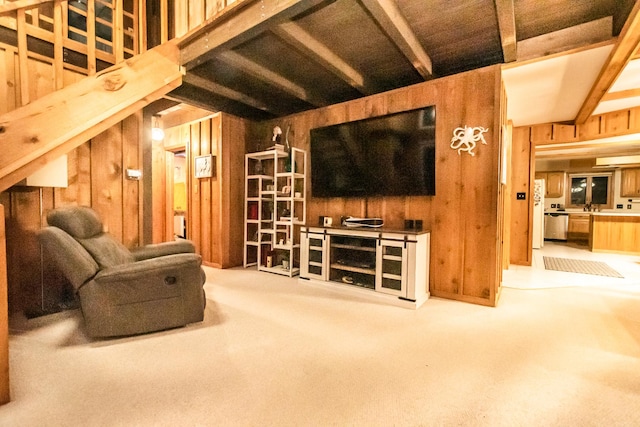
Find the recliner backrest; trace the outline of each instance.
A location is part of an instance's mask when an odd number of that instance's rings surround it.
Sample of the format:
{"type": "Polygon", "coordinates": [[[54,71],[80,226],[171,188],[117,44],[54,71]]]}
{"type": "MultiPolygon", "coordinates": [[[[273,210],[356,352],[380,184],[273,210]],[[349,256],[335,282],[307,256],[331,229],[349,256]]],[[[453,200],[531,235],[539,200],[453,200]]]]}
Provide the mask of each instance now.
{"type": "Polygon", "coordinates": [[[51,226],[42,228],[38,233],[38,238],[43,247],[72,285],[76,291],[89,280],[94,277],[99,270],[98,264],[88,251],[77,241],[71,235],[56,227],[51,226]]]}
{"type": "Polygon", "coordinates": [[[47,214],[47,223],[64,231],[80,243],[92,256],[100,268],[104,268],[134,262],[134,257],[127,248],[108,234],[103,231],[103,224],[95,211],[89,207],[79,206],[73,206],[54,209],[47,214]]]}

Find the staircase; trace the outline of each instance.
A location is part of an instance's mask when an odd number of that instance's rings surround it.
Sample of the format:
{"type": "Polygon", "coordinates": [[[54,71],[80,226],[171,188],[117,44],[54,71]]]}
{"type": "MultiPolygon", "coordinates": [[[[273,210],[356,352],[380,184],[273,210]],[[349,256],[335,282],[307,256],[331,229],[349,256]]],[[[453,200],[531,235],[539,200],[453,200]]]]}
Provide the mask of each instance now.
{"type": "Polygon", "coordinates": [[[169,92],[181,84],[183,72],[179,64],[179,49],[176,43],[169,41],[155,48],[113,66],[24,106],[0,116],[0,150],[3,154],[0,160],[0,193],[53,160],[68,152],[169,92]]]}

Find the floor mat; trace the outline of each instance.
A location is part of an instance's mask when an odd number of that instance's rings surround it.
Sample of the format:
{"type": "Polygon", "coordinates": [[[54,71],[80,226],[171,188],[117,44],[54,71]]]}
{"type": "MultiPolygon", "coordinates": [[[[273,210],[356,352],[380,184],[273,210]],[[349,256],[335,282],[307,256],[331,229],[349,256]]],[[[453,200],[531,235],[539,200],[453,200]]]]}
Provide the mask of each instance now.
{"type": "Polygon", "coordinates": [[[604,262],[574,259],[550,257],[543,256],[545,269],[551,270],[587,274],[623,278],[623,276],[604,262]]]}

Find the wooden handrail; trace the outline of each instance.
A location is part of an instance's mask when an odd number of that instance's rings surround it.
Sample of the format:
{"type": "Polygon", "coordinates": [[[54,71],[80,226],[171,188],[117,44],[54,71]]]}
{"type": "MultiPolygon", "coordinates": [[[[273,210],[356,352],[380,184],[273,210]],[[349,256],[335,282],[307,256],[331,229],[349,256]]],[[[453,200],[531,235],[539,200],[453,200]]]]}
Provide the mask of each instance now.
{"type": "Polygon", "coordinates": [[[0,16],[11,13],[11,12],[23,9],[29,9],[44,3],[50,3],[55,0],[17,0],[17,1],[0,4],[0,16]]]}

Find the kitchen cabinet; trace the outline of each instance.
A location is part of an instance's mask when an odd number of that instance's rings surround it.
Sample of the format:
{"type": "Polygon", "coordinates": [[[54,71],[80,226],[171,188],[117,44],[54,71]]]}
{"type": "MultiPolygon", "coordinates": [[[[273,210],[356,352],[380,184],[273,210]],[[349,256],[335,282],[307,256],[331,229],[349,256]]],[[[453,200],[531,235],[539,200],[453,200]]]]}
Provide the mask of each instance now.
{"type": "Polygon", "coordinates": [[[640,168],[630,168],[626,169],[621,169],[621,188],[620,193],[621,197],[640,197],[640,168]]]}
{"type": "Polygon", "coordinates": [[[564,197],[565,172],[538,172],[534,175],[536,179],[545,179],[545,197],[550,198],[564,197]]]}
{"type": "Polygon", "coordinates": [[[568,240],[588,240],[590,232],[590,214],[587,213],[583,214],[570,214],[568,224],[568,231],[567,236],[568,240]]]}

